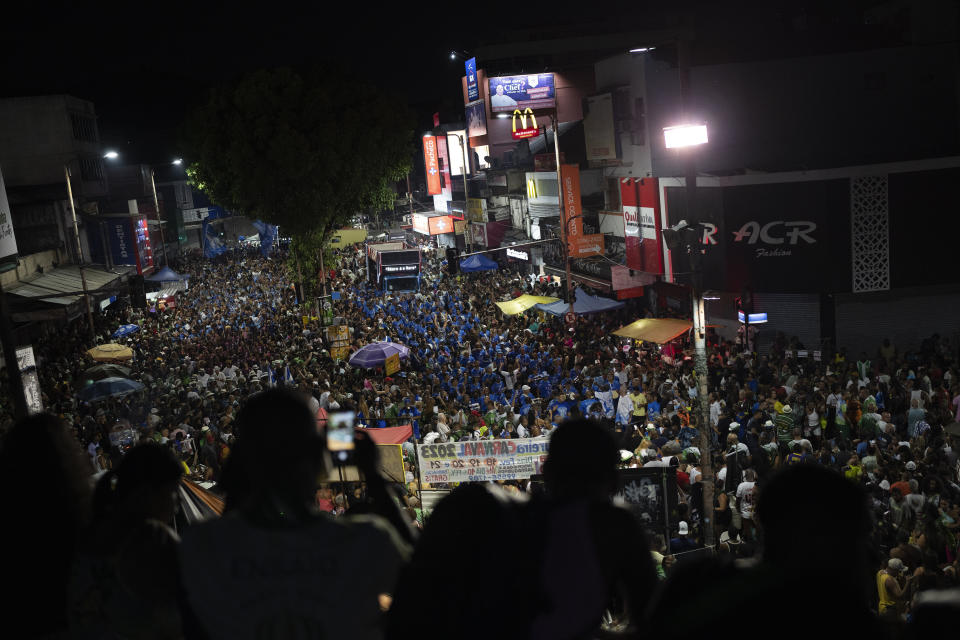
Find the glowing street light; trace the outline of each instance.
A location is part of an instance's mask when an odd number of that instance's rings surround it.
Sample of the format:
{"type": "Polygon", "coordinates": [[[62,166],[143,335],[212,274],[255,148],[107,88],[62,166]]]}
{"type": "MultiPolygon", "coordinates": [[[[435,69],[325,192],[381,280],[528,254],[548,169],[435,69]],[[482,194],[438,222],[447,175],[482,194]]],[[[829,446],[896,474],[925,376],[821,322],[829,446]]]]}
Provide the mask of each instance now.
{"type": "Polygon", "coordinates": [[[178,166],[182,165],[183,161],[182,158],[177,158],[172,161],[172,164],[178,166]]]}
{"type": "Polygon", "coordinates": [[[667,127],[663,128],[666,148],[677,148],[693,146],[708,143],[707,127],[704,123],[697,125],[682,125],[667,127]]]}
{"type": "Polygon", "coordinates": [[[103,157],[107,159],[116,159],[119,157],[119,153],[113,150],[107,150],[109,151],[105,152],[103,157]]]}

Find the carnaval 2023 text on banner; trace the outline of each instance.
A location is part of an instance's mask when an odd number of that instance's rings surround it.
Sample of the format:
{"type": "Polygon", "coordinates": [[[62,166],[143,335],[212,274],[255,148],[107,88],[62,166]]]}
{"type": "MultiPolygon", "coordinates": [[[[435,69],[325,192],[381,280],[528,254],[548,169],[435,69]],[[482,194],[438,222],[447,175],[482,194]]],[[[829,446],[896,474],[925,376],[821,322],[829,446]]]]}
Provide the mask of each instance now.
{"type": "Polygon", "coordinates": [[[461,482],[526,479],[541,472],[548,453],[549,439],[545,437],[520,439],[499,439],[423,445],[417,446],[420,463],[421,481],[427,483],[454,483],[461,482]]]}

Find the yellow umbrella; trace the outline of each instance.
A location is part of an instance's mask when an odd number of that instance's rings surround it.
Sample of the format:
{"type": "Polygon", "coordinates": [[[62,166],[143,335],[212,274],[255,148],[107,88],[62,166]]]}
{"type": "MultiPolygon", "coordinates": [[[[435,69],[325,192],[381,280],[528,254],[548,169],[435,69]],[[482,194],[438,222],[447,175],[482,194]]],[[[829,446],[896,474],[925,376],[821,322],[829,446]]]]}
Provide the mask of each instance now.
{"type": "Polygon", "coordinates": [[[92,359],[99,362],[122,361],[132,360],[134,354],[132,349],[126,346],[114,343],[108,343],[89,349],[87,353],[92,359]]]}

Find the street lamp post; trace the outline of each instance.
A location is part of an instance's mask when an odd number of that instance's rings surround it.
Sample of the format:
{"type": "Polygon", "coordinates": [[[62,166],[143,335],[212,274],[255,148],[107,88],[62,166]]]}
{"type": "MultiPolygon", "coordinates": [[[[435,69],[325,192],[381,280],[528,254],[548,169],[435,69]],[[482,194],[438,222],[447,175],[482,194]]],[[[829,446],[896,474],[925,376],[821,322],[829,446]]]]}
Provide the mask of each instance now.
{"type": "MultiPolygon", "coordinates": [[[[163,261],[163,266],[167,266],[168,263],[166,254],[163,223],[160,216],[157,192],[155,182],[155,171],[152,166],[150,169],[150,176],[153,200],[160,234],[160,244],[163,261]]],[[[179,164],[176,160],[173,164],[179,164]]]]}
{"type": "MultiPolygon", "coordinates": [[[[469,202],[468,193],[467,170],[468,166],[467,149],[465,141],[465,137],[458,134],[454,134],[458,139],[460,143],[463,159],[463,167],[462,171],[464,186],[464,211],[468,226],[471,222],[469,212],[469,202]]],[[[468,252],[473,253],[472,232],[467,235],[468,241],[468,252]]]]}
{"type": "Polygon", "coordinates": [[[72,221],[76,246],[77,258],[86,310],[91,336],[92,339],[96,336],[85,272],[83,253],[78,228],[78,224],[72,190],[70,170],[69,166],[65,163],[64,168],[68,199],[72,217],[72,221]]]}
{"type": "Polygon", "coordinates": [[[693,272],[692,303],[694,350],[694,369],[697,379],[697,411],[699,427],[699,443],[703,476],[703,504],[704,542],[708,547],[715,543],[712,519],[714,484],[711,451],[709,403],[708,398],[708,373],[705,336],[706,328],[702,276],[702,261],[700,241],[700,228],[696,211],[696,172],[693,152],[695,147],[707,142],[706,125],[681,125],[664,129],[666,148],[683,149],[685,157],[685,189],[688,221],[694,226],[686,232],[684,246],[688,253],[693,272]]]}
{"type": "Polygon", "coordinates": [[[567,223],[564,199],[559,146],[559,125],[558,112],[554,111],[551,121],[554,137],[554,146],[558,184],[558,200],[559,206],[562,250],[564,259],[567,295],[569,306],[569,313],[574,315],[574,304],[569,249],[566,239],[567,233],[567,223]]]}

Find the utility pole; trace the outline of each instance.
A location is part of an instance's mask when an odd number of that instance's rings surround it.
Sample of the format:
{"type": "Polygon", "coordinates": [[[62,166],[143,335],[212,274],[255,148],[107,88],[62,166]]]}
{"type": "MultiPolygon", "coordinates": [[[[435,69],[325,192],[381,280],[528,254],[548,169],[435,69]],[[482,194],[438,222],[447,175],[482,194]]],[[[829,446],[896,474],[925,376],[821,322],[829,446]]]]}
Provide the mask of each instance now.
{"type": "Polygon", "coordinates": [[[78,229],[78,225],[73,196],[72,191],[71,179],[69,166],[65,164],[64,167],[68,199],[72,216],[72,220],[76,245],[76,251],[82,287],[91,336],[91,339],[95,339],[96,335],[85,273],[83,253],[78,229]]]}
{"type": "MultiPolygon", "coordinates": [[[[708,372],[705,333],[706,333],[703,292],[703,281],[701,237],[702,233],[696,208],[696,184],[697,176],[695,158],[695,147],[684,148],[685,180],[685,191],[688,219],[695,232],[687,233],[688,243],[687,248],[693,273],[692,301],[694,345],[694,369],[697,380],[697,392],[696,405],[698,419],[699,447],[701,451],[701,461],[703,492],[703,530],[705,546],[712,547],[715,543],[713,516],[714,482],[710,435],[711,429],[708,398],[708,372]]],[[[678,59],[680,98],[682,118],[687,122],[690,114],[689,37],[685,36],[678,39],[678,59]]]]}
{"type": "Polygon", "coordinates": [[[161,252],[163,259],[163,266],[167,266],[168,264],[165,247],[164,228],[160,215],[157,192],[155,184],[155,179],[154,170],[151,166],[150,173],[153,200],[160,234],[160,242],[161,252]]]}

